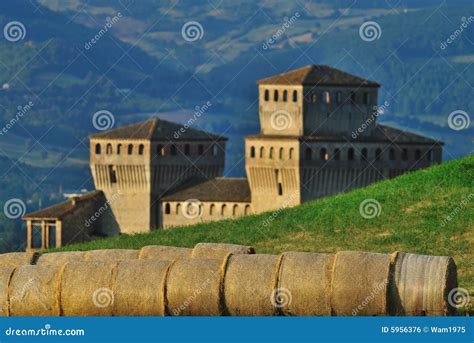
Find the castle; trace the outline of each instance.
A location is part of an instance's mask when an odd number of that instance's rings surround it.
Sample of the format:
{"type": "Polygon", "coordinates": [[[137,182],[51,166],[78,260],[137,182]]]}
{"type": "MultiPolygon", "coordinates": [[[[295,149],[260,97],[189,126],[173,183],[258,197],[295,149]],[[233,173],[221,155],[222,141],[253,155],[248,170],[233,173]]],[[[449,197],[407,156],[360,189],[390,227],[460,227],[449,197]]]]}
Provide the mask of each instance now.
{"type": "Polygon", "coordinates": [[[223,178],[226,138],[221,136],[155,118],[128,126],[90,135],[90,166],[96,190],[24,216],[27,226],[27,250],[58,247],[67,244],[89,240],[94,237],[137,233],[206,221],[213,221],[294,206],[313,199],[345,191],[441,162],[442,142],[376,123],[381,110],[377,105],[379,84],[324,65],[310,65],[258,81],[260,133],[245,138],[245,161],[247,178],[223,178]]]}

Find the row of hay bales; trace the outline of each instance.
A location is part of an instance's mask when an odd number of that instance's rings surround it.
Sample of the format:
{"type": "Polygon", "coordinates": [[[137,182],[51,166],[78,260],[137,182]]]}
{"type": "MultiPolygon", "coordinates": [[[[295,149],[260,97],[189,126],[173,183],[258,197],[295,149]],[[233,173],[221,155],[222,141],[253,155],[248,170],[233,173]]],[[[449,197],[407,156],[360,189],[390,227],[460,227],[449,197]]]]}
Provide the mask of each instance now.
{"type": "Polygon", "coordinates": [[[193,249],[151,246],[139,250],[102,250],[86,252],[52,253],[35,257],[23,255],[23,264],[13,263],[10,257],[0,255],[0,315],[21,316],[94,316],[98,315],[203,316],[230,315],[234,316],[309,315],[336,315],[340,316],[363,315],[450,315],[454,310],[447,300],[448,293],[457,286],[456,266],[452,258],[399,253],[386,254],[346,251],[332,254],[289,252],[278,255],[255,254],[254,248],[244,246],[200,243],[193,249]]]}

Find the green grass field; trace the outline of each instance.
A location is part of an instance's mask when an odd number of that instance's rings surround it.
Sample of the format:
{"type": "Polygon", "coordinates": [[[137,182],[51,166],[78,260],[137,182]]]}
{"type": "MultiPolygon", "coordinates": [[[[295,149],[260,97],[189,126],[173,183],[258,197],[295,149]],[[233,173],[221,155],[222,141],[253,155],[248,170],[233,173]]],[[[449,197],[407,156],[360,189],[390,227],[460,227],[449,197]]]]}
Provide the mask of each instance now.
{"type": "Polygon", "coordinates": [[[457,262],[460,286],[474,291],[473,249],[474,233],[473,217],[474,189],[474,156],[471,155],[427,169],[407,174],[394,179],[380,182],[363,189],[306,203],[300,206],[279,211],[218,222],[206,223],[169,230],[161,230],[146,234],[126,235],[69,246],[56,250],[84,250],[108,248],[139,248],[146,245],[166,245],[190,247],[199,242],[221,242],[253,245],[259,253],[276,253],[291,251],[335,252],[341,250],[357,250],[386,253],[397,251],[425,254],[453,256],[457,262]],[[366,219],[360,214],[359,207],[365,199],[376,199],[382,208],[379,215],[372,219],[366,219]],[[274,219],[269,225],[264,224],[270,217],[274,219]]]}

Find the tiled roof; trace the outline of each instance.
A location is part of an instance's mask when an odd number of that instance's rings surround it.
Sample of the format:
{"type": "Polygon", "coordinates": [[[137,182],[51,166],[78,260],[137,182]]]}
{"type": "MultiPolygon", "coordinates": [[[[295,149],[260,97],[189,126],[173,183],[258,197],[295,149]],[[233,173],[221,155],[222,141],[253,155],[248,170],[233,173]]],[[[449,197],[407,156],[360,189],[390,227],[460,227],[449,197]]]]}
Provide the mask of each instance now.
{"type": "Polygon", "coordinates": [[[135,139],[159,141],[194,140],[226,140],[227,138],[200,130],[191,128],[184,129],[183,125],[156,118],[151,118],[151,119],[126,126],[121,127],[90,135],[89,138],[122,139],[135,139]]]}
{"type": "Polygon", "coordinates": [[[184,201],[194,199],[204,202],[205,201],[232,202],[250,202],[250,189],[247,178],[232,178],[218,177],[210,180],[199,182],[196,181],[188,183],[165,195],[162,199],[164,201],[184,201]]]}
{"type": "Polygon", "coordinates": [[[311,85],[334,86],[358,86],[379,87],[380,85],[373,81],[364,79],[340,70],[324,65],[311,65],[313,64],[303,67],[257,81],[257,84],[286,85],[311,85]]]}
{"type": "Polygon", "coordinates": [[[33,212],[26,214],[22,217],[23,220],[30,219],[60,219],[73,211],[78,209],[86,204],[88,204],[91,202],[104,202],[105,200],[104,194],[100,190],[96,190],[85,194],[54,205],[48,207],[35,212],[33,212]]]}

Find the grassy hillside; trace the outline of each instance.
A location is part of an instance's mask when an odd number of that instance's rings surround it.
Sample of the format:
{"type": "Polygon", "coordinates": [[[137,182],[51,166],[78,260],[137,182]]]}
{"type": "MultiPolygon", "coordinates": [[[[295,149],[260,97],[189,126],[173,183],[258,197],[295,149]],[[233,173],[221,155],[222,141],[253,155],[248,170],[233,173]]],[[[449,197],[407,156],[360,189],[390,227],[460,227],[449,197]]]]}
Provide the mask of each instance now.
{"type": "Polygon", "coordinates": [[[117,237],[64,247],[60,250],[85,250],[105,248],[136,248],[154,244],[190,247],[199,242],[217,242],[236,243],[253,245],[261,253],[279,253],[285,251],[335,252],[344,249],[359,250],[386,253],[400,251],[424,254],[453,256],[457,262],[460,286],[474,291],[474,256],[473,249],[474,233],[473,214],[474,178],[474,156],[470,155],[438,166],[374,184],[366,188],[310,202],[294,208],[232,220],[202,224],[170,230],[130,236],[124,235],[117,237]],[[372,219],[366,219],[359,213],[359,206],[365,199],[376,199],[380,204],[381,210],[379,216],[372,219]],[[446,220],[451,213],[452,220],[446,220]]]}

